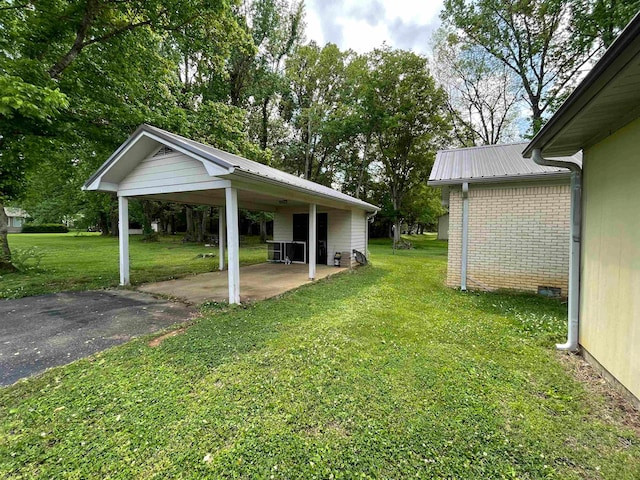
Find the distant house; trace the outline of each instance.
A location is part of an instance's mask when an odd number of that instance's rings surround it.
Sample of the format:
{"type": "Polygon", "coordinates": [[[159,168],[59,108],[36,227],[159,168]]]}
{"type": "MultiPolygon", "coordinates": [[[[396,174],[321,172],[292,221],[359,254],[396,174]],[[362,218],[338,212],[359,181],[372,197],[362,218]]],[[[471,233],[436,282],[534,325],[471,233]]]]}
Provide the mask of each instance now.
{"type": "Polygon", "coordinates": [[[4,207],[4,211],[8,218],[8,233],[19,233],[22,231],[22,227],[24,223],[29,216],[26,211],[16,207],[4,207]]]}
{"type": "MultiPolygon", "coordinates": [[[[640,16],[636,16],[570,96],[527,147],[524,153],[539,163],[558,165],[551,157],[574,154],[582,149],[583,155],[582,171],[576,169],[574,198],[571,290],[569,301],[569,324],[567,344],[557,346],[562,349],[575,350],[580,346],[587,359],[640,405],[640,196],[638,192],[640,171],[640,16]]],[[[545,248],[547,256],[555,256],[556,244],[545,248]]]]}
{"type": "MultiPolygon", "coordinates": [[[[568,291],[569,243],[570,171],[564,168],[540,166],[521,156],[526,143],[518,143],[438,151],[428,184],[443,187],[443,202],[449,206],[448,231],[449,243],[447,285],[467,289],[510,289],[566,296],[568,291]],[[551,246],[555,247],[552,256],[548,253],[551,246]]],[[[580,153],[566,160],[581,163],[580,153]]]]}

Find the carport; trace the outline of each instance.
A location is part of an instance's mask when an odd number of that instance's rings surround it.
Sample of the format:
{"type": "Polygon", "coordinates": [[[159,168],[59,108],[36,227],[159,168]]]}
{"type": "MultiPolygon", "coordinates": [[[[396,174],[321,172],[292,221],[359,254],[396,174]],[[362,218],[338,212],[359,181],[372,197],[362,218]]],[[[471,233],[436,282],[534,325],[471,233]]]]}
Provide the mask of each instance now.
{"type": "Polygon", "coordinates": [[[327,187],[149,125],[141,125],[85,183],[83,190],[117,193],[119,209],[120,285],[130,284],[129,261],[128,202],[131,197],[220,207],[219,240],[220,270],[225,268],[225,252],[228,257],[228,299],[231,304],[240,303],[240,284],[238,208],[260,211],[274,212],[274,241],[293,243],[300,234],[300,220],[308,221],[308,228],[304,232],[304,239],[296,242],[304,245],[309,280],[316,279],[316,262],[329,263],[337,252],[348,254],[351,263],[354,249],[365,253],[367,248],[367,222],[379,209],[375,206],[327,187]],[[318,218],[326,238],[318,242],[318,218]],[[322,254],[318,256],[319,244],[322,254]]]}

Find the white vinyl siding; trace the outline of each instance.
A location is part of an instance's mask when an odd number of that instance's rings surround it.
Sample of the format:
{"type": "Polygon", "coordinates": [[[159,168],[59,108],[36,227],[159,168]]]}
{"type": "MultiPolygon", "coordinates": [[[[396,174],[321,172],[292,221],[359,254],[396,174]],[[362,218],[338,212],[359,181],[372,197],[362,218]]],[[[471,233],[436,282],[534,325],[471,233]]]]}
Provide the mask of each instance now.
{"type": "MultiPolygon", "coordinates": [[[[346,252],[353,259],[352,249],[356,249],[364,253],[366,249],[366,213],[362,210],[347,210],[319,208],[317,213],[327,213],[328,232],[327,239],[327,261],[330,265],[336,252],[346,252]]],[[[277,210],[274,215],[273,241],[291,241],[293,234],[293,213],[308,213],[308,208],[302,207],[285,207],[277,210]]]]}
{"type": "Polygon", "coordinates": [[[355,249],[366,255],[366,247],[365,243],[366,239],[366,213],[361,210],[353,210],[351,213],[351,250],[355,249]]]}
{"type": "Polygon", "coordinates": [[[124,193],[128,190],[134,190],[169,186],[176,187],[201,183],[206,184],[217,178],[210,176],[201,162],[180,153],[174,153],[166,155],[146,158],[119,184],[119,191],[124,193]]]}
{"type": "Polygon", "coordinates": [[[293,235],[293,212],[290,210],[282,210],[280,209],[274,213],[273,228],[273,241],[292,241],[293,235]]]}
{"type": "Polygon", "coordinates": [[[351,256],[351,212],[347,210],[341,210],[333,209],[328,211],[328,255],[331,260],[336,252],[348,252],[351,256]]]}

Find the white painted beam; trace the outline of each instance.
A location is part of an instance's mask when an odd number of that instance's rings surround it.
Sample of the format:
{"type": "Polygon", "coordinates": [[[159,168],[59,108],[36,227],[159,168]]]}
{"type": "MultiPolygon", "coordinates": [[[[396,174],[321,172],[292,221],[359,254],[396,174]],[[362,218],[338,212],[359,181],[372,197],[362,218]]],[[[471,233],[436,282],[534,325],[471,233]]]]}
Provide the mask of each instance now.
{"type": "Polygon", "coordinates": [[[224,208],[218,207],[219,215],[219,231],[218,235],[219,239],[219,270],[222,271],[225,269],[225,241],[226,231],[225,212],[224,208]]]}
{"type": "Polygon", "coordinates": [[[129,225],[128,202],[128,197],[118,197],[119,219],[119,252],[120,274],[120,285],[130,285],[129,253],[129,225]]]}
{"type": "Polygon", "coordinates": [[[238,212],[237,190],[231,187],[225,188],[226,208],[226,223],[228,250],[228,276],[229,298],[229,304],[240,304],[239,253],[239,235],[238,212]]]}
{"type": "Polygon", "coordinates": [[[309,246],[308,250],[309,260],[309,279],[314,281],[316,274],[316,264],[317,232],[317,208],[316,204],[309,204],[309,246]]]}

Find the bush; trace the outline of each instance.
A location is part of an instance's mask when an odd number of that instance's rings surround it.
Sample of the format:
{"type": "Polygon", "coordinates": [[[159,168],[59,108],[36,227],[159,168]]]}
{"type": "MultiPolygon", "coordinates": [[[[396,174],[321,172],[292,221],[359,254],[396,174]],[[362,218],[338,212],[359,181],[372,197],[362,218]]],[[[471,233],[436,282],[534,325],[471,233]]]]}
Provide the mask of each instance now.
{"type": "Polygon", "coordinates": [[[22,233],[68,233],[68,229],[65,225],[61,224],[27,224],[22,227],[22,233]]]}

